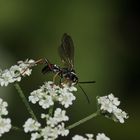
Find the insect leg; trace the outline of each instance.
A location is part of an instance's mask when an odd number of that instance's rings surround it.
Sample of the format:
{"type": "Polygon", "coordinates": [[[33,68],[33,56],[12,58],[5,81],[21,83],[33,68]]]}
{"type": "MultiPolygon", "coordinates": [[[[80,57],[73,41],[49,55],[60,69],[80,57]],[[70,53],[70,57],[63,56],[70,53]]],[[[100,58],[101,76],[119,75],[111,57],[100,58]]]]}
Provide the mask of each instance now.
{"type": "Polygon", "coordinates": [[[58,71],[53,77],[53,81],[54,83],[56,78],[59,74],[59,73],[58,71]]]}
{"type": "Polygon", "coordinates": [[[28,64],[30,65],[20,74],[23,75],[27,70],[27,69],[37,65],[38,64],[45,64],[46,63],[46,59],[41,58],[41,59],[38,60],[33,63],[28,64]]]}
{"type": "Polygon", "coordinates": [[[36,61],[35,60],[35,64],[44,64],[48,62],[48,60],[44,58],[42,58],[40,59],[36,61]]]}
{"type": "Polygon", "coordinates": [[[62,77],[60,77],[59,83],[61,86],[62,81],[62,77]]]}

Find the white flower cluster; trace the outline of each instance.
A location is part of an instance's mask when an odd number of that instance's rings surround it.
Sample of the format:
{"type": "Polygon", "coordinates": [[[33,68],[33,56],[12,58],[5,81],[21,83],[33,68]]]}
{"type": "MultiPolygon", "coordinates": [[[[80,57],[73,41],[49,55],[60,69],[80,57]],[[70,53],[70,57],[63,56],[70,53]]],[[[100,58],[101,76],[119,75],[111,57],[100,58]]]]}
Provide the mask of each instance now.
{"type": "Polygon", "coordinates": [[[35,61],[31,59],[29,61],[28,59],[24,61],[19,61],[18,60],[17,65],[14,65],[10,67],[10,69],[1,70],[0,68],[0,86],[8,86],[9,83],[14,83],[16,80],[17,82],[21,81],[21,76],[30,76],[30,75],[32,71],[33,70],[29,68],[35,65],[35,61]]]}
{"type": "MultiPolygon", "coordinates": [[[[95,140],[93,137],[95,136],[92,134],[86,134],[86,137],[84,137],[80,135],[75,135],[73,138],[72,136],[72,140],[95,140]]],[[[98,133],[96,136],[96,140],[110,140],[110,138],[109,138],[103,133],[98,133]]]]}
{"type": "Polygon", "coordinates": [[[8,105],[7,102],[3,101],[0,97],[0,137],[5,133],[10,131],[11,127],[11,120],[8,118],[3,118],[4,115],[5,117],[8,113],[7,108],[8,105]]]}
{"type": "Polygon", "coordinates": [[[98,133],[96,137],[96,140],[110,140],[109,136],[108,138],[104,133],[98,133]]]}
{"type": "Polygon", "coordinates": [[[107,96],[100,97],[96,100],[98,100],[98,104],[100,105],[100,109],[101,113],[108,117],[112,118],[113,120],[118,121],[121,123],[124,123],[124,119],[127,119],[128,117],[126,112],[121,110],[121,109],[117,107],[120,105],[120,100],[119,102],[118,98],[114,97],[114,95],[112,94],[110,94],[107,96]]]}
{"type": "Polygon", "coordinates": [[[66,116],[66,111],[59,108],[57,108],[54,112],[54,113],[53,117],[48,114],[42,114],[41,117],[43,120],[44,118],[46,122],[46,126],[42,128],[40,123],[30,118],[27,120],[23,126],[24,127],[24,131],[27,133],[28,132],[32,132],[31,135],[31,140],[35,140],[41,138],[43,138],[45,140],[53,140],[57,138],[58,138],[59,134],[61,136],[67,136],[69,134],[69,130],[65,129],[65,125],[64,122],[69,120],[68,116],[66,116]]]}
{"type": "Polygon", "coordinates": [[[31,118],[29,118],[25,123],[23,127],[24,127],[24,129],[25,133],[39,130],[39,127],[42,125],[40,123],[36,121],[31,118]]]}
{"type": "Polygon", "coordinates": [[[78,90],[73,86],[69,86],[66,84],[64,84],[60,86],[55,85],[52,81],[48,81],[50,82],[47,82],[42,86],[38,89],[33,91],[33,92],[30,93],[29,100],[31,102],[34,104],[38,102],[40,106],[44,109],[46,109],[55,104],[54,103],[54,102],[58,102],[66,108],[68,108],[71,104],[72,106],[73,100],[77,99],[76,98],[73,94],[72,92],[78,90]]]}

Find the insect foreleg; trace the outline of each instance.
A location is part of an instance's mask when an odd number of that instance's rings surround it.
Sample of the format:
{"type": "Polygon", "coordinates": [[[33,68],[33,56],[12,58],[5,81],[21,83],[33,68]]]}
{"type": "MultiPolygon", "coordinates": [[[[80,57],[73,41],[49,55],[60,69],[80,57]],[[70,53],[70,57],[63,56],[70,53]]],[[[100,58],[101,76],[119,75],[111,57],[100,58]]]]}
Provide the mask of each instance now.
{"type": "Polygon", "coordinates": [[[56,78],[59,74],[59,73],[58,71],[53,77],[53,81],[54,83],[56,78]]]}

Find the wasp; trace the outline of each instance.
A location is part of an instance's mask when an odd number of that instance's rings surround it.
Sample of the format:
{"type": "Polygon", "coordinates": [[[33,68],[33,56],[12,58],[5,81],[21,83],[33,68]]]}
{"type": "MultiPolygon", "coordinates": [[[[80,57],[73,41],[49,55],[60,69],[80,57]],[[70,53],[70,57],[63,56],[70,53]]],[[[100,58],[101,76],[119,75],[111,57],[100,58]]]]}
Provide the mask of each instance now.
{"type": "MultiPolygon", "coordinates": [[[[55,74],[53,80],[54,82],[55,80],[55,79],[58,75],[60,78],[60,80],[63,79],[67,81],[68,83],[73,84],[78,84],[81,89],[85,95],[89,103],[89,99],[86,93],[80,84],[91,83],[95,83],[95,81],[88,81],[80,82],[74,68],[74,44],[72,39],[71,36],[70,36],[66,33],[64,33],[62,37],[60,46],[58,48],[59,55],[64,66],[65,67],[61,67],[55,64],[52,64],[48,59],[44,59],[43,62],[44,64],[45,62],[45,65],[43,69],[42,68],[42,73],[45,74],[47,74],[49,72],[53,72],[55,74]]],[[[37,62],[37,63],[42,61],[42,59],[37,62]]]]}

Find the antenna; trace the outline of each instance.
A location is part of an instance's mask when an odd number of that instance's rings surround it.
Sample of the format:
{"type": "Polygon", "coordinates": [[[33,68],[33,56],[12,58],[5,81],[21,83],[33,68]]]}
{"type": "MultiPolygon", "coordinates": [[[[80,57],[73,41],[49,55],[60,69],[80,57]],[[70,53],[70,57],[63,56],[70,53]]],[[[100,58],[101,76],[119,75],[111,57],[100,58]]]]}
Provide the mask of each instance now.
{"type": "Polygon", "coordinates": [[[81,81],[77,83],[84,84],[89,84],[96,83],[96,81],[81,81]]]}
{"type": "Polygon", "coordinates": [[[90,101],[88,96],[82,87],[79,83],[78,81],[78,85],[84,94],[89,104],[90,104],[90,101]]]}

